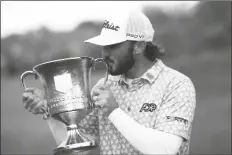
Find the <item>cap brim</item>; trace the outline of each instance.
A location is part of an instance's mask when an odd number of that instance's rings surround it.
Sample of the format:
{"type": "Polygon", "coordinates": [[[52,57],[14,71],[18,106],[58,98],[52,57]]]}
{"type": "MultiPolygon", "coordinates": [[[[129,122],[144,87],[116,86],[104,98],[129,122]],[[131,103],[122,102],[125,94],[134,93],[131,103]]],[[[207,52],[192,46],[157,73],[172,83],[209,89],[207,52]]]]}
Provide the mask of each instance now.
{"type": "Polygon", "coordinates": [[[99,35],[95,37],[94,37],[84,41],[84,42],[91,43],[96,45],[103,46],[111,45],[119,43],[126,41],[126,39],[124,38],[108,37],[100,35],[99,35]]]}

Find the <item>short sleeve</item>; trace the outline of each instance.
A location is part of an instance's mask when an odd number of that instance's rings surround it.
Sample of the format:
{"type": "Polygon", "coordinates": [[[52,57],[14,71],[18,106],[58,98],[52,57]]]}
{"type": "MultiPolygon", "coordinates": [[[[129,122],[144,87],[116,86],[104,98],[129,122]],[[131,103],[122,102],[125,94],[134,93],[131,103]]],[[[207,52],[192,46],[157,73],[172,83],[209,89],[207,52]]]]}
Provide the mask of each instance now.
{"type": "Polygon", "coordinates": [[[170,84],[165,93],[161,104],[160,107],[157,112],[155,125],[154,128],[158,130],[177,135],[184,138],[184,140],[188,140],[190,135],[192,123],[194,117],[196,102],[196,98],[195,89],[193,84],[190,79],[184,79],[186,80],[181,80],[172,84],[173,83],[170,84]]]}

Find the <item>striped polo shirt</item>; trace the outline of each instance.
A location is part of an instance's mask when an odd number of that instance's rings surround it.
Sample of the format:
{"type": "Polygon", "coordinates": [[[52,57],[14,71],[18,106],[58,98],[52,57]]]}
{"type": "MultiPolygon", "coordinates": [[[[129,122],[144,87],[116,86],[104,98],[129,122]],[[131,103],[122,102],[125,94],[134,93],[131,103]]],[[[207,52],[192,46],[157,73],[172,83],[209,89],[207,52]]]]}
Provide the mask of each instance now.
{"type": "MultiPolygon", "coordinates": [[[[116,76],[111,76],[110,74],[106,84],[108,88],[110,88],[119,106],[119,108],[140,124],[146,127],[172,134],[182,137],[184,140],[177,154],[188,154],[189,152],[190,136],[195,109],[196,101],[196,97],[194,85],[188,77],[181,73],[164,65],[162,61],[158,59],[157,62],[140,77],[129,81],[124,75],[116,76]]],[[[87,134],[91,134],[96,136],[100,136],[100,154],[112,154],[116,155],[121,154],[142,154],[132,146],[116,128],[108,118],[104,116],[102,110],[95,110],[81,121],[80,125],[83,132],[87,134]]],[[[104,80],[102,79],[95,85],[102,84],[104,80]]]]}

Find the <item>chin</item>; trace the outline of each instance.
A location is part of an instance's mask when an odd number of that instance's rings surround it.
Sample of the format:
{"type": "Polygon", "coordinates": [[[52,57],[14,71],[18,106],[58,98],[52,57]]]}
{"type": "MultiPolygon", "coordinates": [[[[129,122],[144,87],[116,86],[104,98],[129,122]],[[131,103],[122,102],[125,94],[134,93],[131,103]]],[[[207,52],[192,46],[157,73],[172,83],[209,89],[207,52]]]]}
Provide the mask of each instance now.
{"type": "Polygon", "coordinates": [[[121,74],[120,73],[116,73],[116,72],[109,71],[109,74],[113,76],[117,76],[121,74]]]}
{"type": "Polygon", "coordinates": [[[113,76],[117,76],[122,74],[122,73],[117,71],[111,70],[109,70],[109,74],[113,76]]]}
{"type": "Polygon", "coordinates": [[[127,73],[122,71],[117,70],[115,71],[109,70],[109,74],[113,76],[117,76],[125,73],[127,73]]]}

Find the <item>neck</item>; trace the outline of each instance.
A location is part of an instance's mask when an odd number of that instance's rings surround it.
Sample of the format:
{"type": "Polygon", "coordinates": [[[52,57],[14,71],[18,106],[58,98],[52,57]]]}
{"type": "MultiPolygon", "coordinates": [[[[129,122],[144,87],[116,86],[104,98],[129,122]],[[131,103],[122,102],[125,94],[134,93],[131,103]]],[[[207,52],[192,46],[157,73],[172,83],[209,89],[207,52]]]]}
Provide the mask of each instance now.
{"type": "Polygon", "coordinates": [[[136,60],[134,66],[126,73],[125,74],[126,77],[132,79],[138,78],[142,76],[145,72],[155,64],[157,60],[153,61],[151,61],[145,58],[138,60],[136,60]]]}

